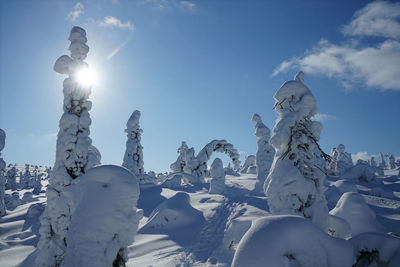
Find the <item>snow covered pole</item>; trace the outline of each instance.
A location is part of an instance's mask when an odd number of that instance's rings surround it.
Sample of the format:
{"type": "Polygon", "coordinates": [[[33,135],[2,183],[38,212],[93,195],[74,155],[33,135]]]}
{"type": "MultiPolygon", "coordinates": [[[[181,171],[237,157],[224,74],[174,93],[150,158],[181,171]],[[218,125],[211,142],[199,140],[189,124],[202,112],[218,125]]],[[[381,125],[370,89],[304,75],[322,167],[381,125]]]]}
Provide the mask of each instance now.
{"type": "Polygon", "coordinates": [[[301,71],[296,75],[294,80],[285,82],[276,93],[274,97],[276,101],[274,108],[279,115],[273,130],[273,135],[270,141],[276,152],[273,164],[270,172],[265,183],[265,192],[270,210],[271,214],[290,214],[302,216],[312,221],[323,229],[327,231],[328,223],[328,210],[323,187],[325,176],[323,169],[326,163],[324,159],[329,157],[320,148],[318,144],[322,127],[321,123],[310,119],[317,113],[316,100],[308,88],[304,84],[304,75],[301,71]]]}
{"type": "Polygon", "coordinates": [[[70,33],[69,40],[71,43],[69,47],[70,56],[64,55],[58,58],[53,68],[57,73],[69,75],[63,82],[63,92],[64,96],[63,109],[64,112],[59,123],[59,132],[57,137],[56,154],[56,159],[53,170],[50,176],[49,183],[46,193],[47,199],[47,206],[41,218],[41,227],[40,231],[41,238],[38,244],[38,252],[36,260],[36,266],[58,266],[62,263],[64,254],[68,245],[65,238],[68,230],[71,217],[71,207],[73,200],[68,194],[63,193],[67,187],[71,186],[73,180],[76,179],[86,172],[88,168],[92,166],[88,160],[88,151],[91,144],[91,140],[89,136],[91,120],[89,114],[92,104],[88,99],[91,92],[91,85],[82,81],[82,76],[87,75],[88,65],[84,60],[90,48],[86,45],[87,40],[85,30],[79,27],[73,27],[70,33]]]}
{"type": "Polygon", "coordinates": [[[270,136],[270,129],[263,123],[261,117],[257,114],[253,114],[252,121],[256,123],[255,126],[255,135],[257,138],[256,166],[257,174],[257,178],[254,190],[257,193],[263,193],[264,184],[271,167],[275,153],[274,148],[269,144],[270,136]]]}
{"type": "Polygon", "coordinates": [[[141,114],[139,110],[135,110],[130,117],[126,125],[127,127],[126,131],[128,139],[126,143],[126,149],[124,157],[122,166],[128,169],[135,175],[142,174],[144,173],[143,162],[143,148],[140,143],[141,137],[142,129],[140,129],[139,121],[141,114]]]}
{"type": "Polygon", "coordinates": [[[6,208],[4,200],[5,196],[5,179],[4,175],[6,164],[2,157],[1,156],[1,152],[3,149],[5,145],[5,142],[6,134],[4,130],[0,129],[0,217],[4,216],[6,212],[6,208]]]}

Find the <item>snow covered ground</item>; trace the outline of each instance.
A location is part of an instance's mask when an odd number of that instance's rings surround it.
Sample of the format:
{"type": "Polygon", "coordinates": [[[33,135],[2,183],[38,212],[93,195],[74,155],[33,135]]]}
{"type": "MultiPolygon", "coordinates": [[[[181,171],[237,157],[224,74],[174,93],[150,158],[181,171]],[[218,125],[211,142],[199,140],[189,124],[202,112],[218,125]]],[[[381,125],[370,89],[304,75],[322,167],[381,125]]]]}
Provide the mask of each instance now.
{"type": "MultiPolygon", "coordinates": [[[[138,208],[143,210],[143,217],[140,222],[139,229],[134,242],[128,249],[129,260],[126,266],[230,266],[240,240],[249,229],[256,219],[264,218],[269,215],[266,197],[255,195],[252,191],[256,181],[256,174],[242,174],[238,176],[226,175],[226,191],[225,195],[209,194],[209,183],[205,183],[173,189],[156,186],[141,190],[138,204],[138,208]]],[[[33,252],[38,241],[39,217],[46,203],[45,193],[41,193],[24,202],[13,210],[7,210],[7,215],[0,219],[0,266],[33,266],[31,257],[27,257],[33,252]]],[[[355,182],[355,187],[367,204],[376,214],[376,219],[385,231],[400,235],[400,178],[395,171],[385,171],[385,175],[371,182],[355,182]]],[[[328,178],[328,186],[335,186],[343,192],[354,191],[354,187],[350,185],[345,186],[335,178],[328,178]]],[[[23,194],[29,190],[24,189],[18,191],[22,199],[23,194]]],[[[6,190],[6,194],[12,194],[12,190],[6,190]]],[[[46,181],[41,182],[46,186],[46,181]]]]}

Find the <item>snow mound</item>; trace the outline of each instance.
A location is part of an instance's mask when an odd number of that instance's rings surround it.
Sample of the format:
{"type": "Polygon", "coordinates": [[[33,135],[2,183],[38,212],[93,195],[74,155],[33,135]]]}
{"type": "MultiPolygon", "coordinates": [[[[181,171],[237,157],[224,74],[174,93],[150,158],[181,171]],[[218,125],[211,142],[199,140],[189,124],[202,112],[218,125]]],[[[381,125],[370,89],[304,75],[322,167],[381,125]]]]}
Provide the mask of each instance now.
{"type": "Polygon", "coordinates": [[[203,213],[200,211],[192,207],[190,203],[190,196],[186,193],[182,192],[178,192],[172,197],[166,200],[156,207],[150,215],[148,220],[146,224],[142,227],[140,231],[142,232],[163,233],[174,230],[179,230],[185,227],[193,225],[204,221],[203,213]]]}
{"type": "Polygon", "coordinates": [[[342,193],[351,192],[353,192],[358,193],[357,188],[353,182],[352,181],[342,180],[337,180],[333,185],[342,193]]]}
{"type": "Polygon", "coordinates": [[[384,230],[383,226],[377,222],[375,213],[367,204],[364,199],[360,194],[351,192],[347,192],[342,195],[334,209],[330,211],[330,214],[341,218],[347,221],[350,225],[352,236],[362,233],[367,232],[383,232],[384,230]]]}
{"type": "Polygon", "coordinates": [[[370,233],[363,233],[354,237],[349,240],[352,244],[354,248],[355,258],[357,258],[358,263],[359,264],[355,266],[385,266],[393,259],[400,248],[400,239],[386,234],[380,233],[370,233]],[[376,261],[375,265],[370,261],[376,261]]]}
{"type": "Polygon", "coordinates": [[[135,208],[139,197],[139,186],[134,176],[126,169],[118,166],[110,165],[102,165],[91,169],[83,176],[79,180],[69,193],[76,197],[72,198],[77,200],[75,207],[72,213],[72,218],[66,238],[67,248],[63,264],[62,266],[95,266],[99,267],[104,266],[111,266],[114,261],[126,261],[127,254],[125,250],[133,241],[142,213],[135,208]]]}
{"type": "Polygon", "coordinates": [[[353,262],[353,250],[351,244],[347,241],[329,236],[310,221],[298,216],[288,215],[279,215],[277,216],[270,216],[257,220],[250,229],[244,236],[240,242],[233,260],[232,267],[265,266],[306,266],[310,267],[315,266],[351,266],[353,262]]]}

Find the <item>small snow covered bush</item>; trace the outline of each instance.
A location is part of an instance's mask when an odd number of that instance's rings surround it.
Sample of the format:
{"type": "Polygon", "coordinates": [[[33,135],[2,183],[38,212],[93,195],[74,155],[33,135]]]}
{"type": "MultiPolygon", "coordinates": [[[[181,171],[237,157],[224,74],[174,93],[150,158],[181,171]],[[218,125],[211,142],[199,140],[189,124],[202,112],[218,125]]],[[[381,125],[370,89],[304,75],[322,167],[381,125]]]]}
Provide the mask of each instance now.
{"type": "Polygon", "coordinates": [[[223,194],[225,191],[225,172],[223,166],[222,160],[220,158],[216,158],[213,162],[211,166],[210,172],[211,176],[209,193],[212,194],[223,194]]]}
{"type": "Polygon", "coordinates": [[[352,266],[354,259],[352,246],[348,241],[333,237],[324,232],[308,220],[298,216],[288,215],[280,215],[276,216],[268,216],[257,220],[243,237],[238,246],[233,260],[232,267],[267,266],[296,266],[319,267],[335,267],[352,266]]]}

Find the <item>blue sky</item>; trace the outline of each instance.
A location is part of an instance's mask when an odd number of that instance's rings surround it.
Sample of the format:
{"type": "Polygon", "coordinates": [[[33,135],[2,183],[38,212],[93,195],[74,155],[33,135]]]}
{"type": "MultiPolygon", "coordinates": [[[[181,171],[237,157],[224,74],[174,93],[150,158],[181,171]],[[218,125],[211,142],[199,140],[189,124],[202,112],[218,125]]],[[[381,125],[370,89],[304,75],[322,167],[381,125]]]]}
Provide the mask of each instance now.
{"type": "MultiPolygon", "coordinates": [[[[0,1],[0,100],[0,125],[7,133],[6,146],[2,154],[7,163],[27,163],[52,166],[55,158],[55,146],[58,123],[62,113],[62,82],[65,77],[56,73],[52,69],[57,57],[68,53],[68,35],[72,26],[77,25],[86,28],[90,50],[87,61],[97,74],[98,78],[92,90],[91,135],[94,145],[101,151],[103,163],[122,164],[126,139],[124,131],[127,119],[136,108],[141,111],[142,142],[144,153],[145,170],[167,171],[177,156],[176,150],[183,139],[198,152],[211,139],[227,139],[244,155],[255,153],[256,147],[253,124],[250,120],[253,113],[259,113],[268,127],[273,128],[277,115],[273,110],[273,95],[284,81],[291,79],[300,68],[305,72],[306,84],[316,97],[323,126],[320,143],[327,152],[339,143],[345,144],[347,151],[362,157],[383,152],[400,156],[400,64],[400,4],[395,2],[347,1],[180,1],[162,0],[140,1],[19,1],[0,1]]],[[[218,155],[226,161],[227,155],[218,155]]]]}

